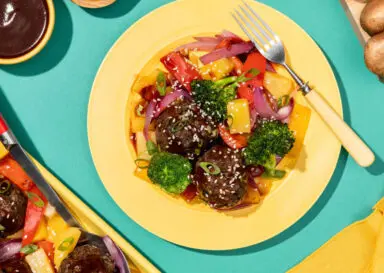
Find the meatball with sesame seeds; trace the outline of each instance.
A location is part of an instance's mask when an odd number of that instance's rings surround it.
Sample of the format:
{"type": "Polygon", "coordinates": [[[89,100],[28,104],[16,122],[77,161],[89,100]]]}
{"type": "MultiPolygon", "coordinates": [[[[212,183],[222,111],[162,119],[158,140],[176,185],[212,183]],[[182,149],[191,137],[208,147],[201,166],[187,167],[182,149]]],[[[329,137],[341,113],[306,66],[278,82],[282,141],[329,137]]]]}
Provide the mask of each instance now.
{"type": "Polygon", "coordinates": [[[32,271],[27,263],[22,259],[18,257],[15,257],[2,263],[0,263],[0,272],[5,273],[32,273],[32,271]]]}
{"type": "Polygon", "coordinates": [[[3,178],[0,178],[0,238],[4,238],[15,233],[24,227],[24,220],[26,212],[27,202],[27,198],[24,194],[18,187],[7,180],[3,178]]]}
{"type": "Polygon", "coordinates": [[[198,191],[202,199],[208,203],[211,207],[219,209],[226,208],[231,208],[239,204],[243,199],[246,193],[245,168],[243,161],[242,155],[240,150],[234,150],[226,146],[216,145],[208,151],[197,161],[193,177],[193,181],[197,186],[198,191]]]}
{"type": "Polygon", "coordinates": [[[162,112],[155,122],[157,143],[160,147],[162,151],[178,154],[185,156],[190,160],[194,160],[203,152],[208,149],[211,144],[217,139],[218,135],[215,123],[207,117],[204,117],[195,103],[189,100],[178,100],[162,112]]]}

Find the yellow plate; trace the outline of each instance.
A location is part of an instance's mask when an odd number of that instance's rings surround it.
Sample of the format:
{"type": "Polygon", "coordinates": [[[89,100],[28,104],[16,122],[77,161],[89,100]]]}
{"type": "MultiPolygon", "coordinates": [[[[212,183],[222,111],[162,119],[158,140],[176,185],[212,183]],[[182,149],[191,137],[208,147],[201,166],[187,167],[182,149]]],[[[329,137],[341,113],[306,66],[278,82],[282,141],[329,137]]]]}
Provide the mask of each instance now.
{"type": "MultiPolygon", "coordinates": [[[[94,162],[105,187],[120,207],[134,220],[143,227],[160,237],[180,245],[194,248],[216,250],[235,249],[255,244],[275,236],[293,224],[307,212],[324,190],[336,166],[341,145],[316,113],[312,114],[304,146],[295,168],[284,181],[276,183],[271,192],[260,207],[230,214],[220,213],[200,204],[187,205],[183,200],[170,197],[152,185],[133,176],[135,166],[128,139],[129,123],[128,119],[130,90],[136,75],[144,68],[144,74],[156,65],[149,61],[160,52],[164,53],[172,48],[190,36],[219,32],[225,29],[241,34],[241,30],[235,23],[230,13],[240,2],[232,0],[184,0],[174,2],[156,10],[140,20],[122,35],[110,51],[101,66],[94,83],[88,110],[88,131],[90,146],[94,162]]],[[[256,2],[249,2],[270,24],[283,40],[289,54],[288,58],[294,69],[317,88],[339,114],[343,114],[338,87],[331,68],[321,50],[303,30],[286,16],[267,6],[256,2]]],[[[304,98],[300,97],[300,101],[305,104],[304,98]]]]}
{"type": "MultiPolygon", "coordinates": [[[[47,181],[59,195],[78,220],[82,227],[89,232],[102,236],[108,235],[122,250],[129,259],[130,261],[130,265],[131,273],[160,273],[160,271],[155,267],[130,244],[122,237],[110,226],[104,221],[92,210],[67,188],[54,176],[46,169],[34,159],[32,159],[47,181]]],[[[0,159],[8,153],[0,142],[0,159]]]]}

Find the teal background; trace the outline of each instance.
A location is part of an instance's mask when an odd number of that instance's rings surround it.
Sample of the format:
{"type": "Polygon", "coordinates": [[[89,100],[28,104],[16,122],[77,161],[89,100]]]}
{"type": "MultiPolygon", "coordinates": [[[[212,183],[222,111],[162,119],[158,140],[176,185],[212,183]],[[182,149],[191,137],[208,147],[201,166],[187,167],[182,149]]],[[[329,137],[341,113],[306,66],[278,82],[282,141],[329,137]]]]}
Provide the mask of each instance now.
{"type": "MultiPolygon", "coordinates": [[[[94,77],[105,55],[116,39],[134,22],[152,10],[168,2],[167,0],[117,0],[117,4],[104,9],[91,11],[80,8],[69,1],[56,0],[57,22],[53,35],[46,48],[38,55],[27,63],[11,66],[0,66],[0,109],[27,150],[45,165],[76,193],[118,230],[164,272],[177,273],[284,272],[316,249],[344,227],[368,215],[371,207],[384,195],[384,165],[381,159],[384,155],[384,130],[383,117],[384,85],[365,69],[363,58],[363,51],[339,2],[334,0],[267,0],[261,1],[287,14],[306,30],[324,50],[334,70],[341,92],[346,122],[352,125],[371,146],[377,154],[377,162],[368,169],[360,168],[343,150],[333,177],[324,193],[312,209],[297,223],[286,231],[274,238],[255,246],[235,251],[216,252],[193,250],[174,245],[160,239],[141,228],[121,211],[106,192],[93,165],[88,145],[86,125],[88,99],[94,77]]],[[[154,25],[154,31],[160,31],[154,25]]]]}

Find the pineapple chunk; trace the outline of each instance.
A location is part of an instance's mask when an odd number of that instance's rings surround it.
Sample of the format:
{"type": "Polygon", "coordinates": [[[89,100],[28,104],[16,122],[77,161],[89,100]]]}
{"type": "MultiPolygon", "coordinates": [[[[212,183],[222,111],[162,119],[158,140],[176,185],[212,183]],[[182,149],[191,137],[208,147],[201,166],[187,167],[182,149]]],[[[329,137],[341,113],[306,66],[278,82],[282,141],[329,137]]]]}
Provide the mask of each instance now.
{"type": "Polygon", "coordinates": [[[46,240],[48,236],[47,228],[47,224],[45,219],[43,217],[40,222],[39,226],[36,232],[32,241],[33,242],[37,242],[39,241],[46,240]]]}
{"type": "Polygon", "coordinates": [[[190,51],[188,57],[192,64],[199,68],[203,67],[204,66],[202,62],[200,61],[200,57],[201,57],[208,53],[207,52],[201,51],[190,51]]]}
{"type": "Polygon", "coordinates": [[[133,85],[132,90],[132,91],[137,93],[141,91],[144,87],[152,85],[156,83],[157,77],[160,71],[159,69],[154,69],[150,74],[145,76],[141,76],[137,77],[133,85]]]}
{"type": "Polygon", "coordinates": [[[47,224],[48,238],[49,241],[54,242],[58,236],[64,232],[69,226],[68,225],[60,215],[56,213],[54,216],[49,219],[47,224]]]}
{"type": "Polygon", "coordinates": [[[3,145],[3,144],[0,143],[0,159],[4,157],[8,154],[8,152],[3,145]]]}
{"type": "Polygon", "coordinates": [[[244,99],[235,99],[237,100],[230,101],[227,105],[227,109],[228,123],[230,127],[230,133],[232,134],[245,133],[250,133],[251,131],[250,120],[250,116],[249,105],[248,100],[244,99]]]}
{"type": "Polygon", "coordinates": [[[232,70],[234,69],[234,65],[233,61],[227,58],[223,58],[206,65],[200,68],[200,73],[204,79],[209,79],[218,80],[223,78],[229,75],[232,70]]]}
{"type": "Polygon", "coordinates": [[[60,266],[63,260],[72,252],[76,245],[80,237],[81,233],[80,229],[73,227],[71,227],[67,229],[61,234],[59,234],[54,242],[55,251],[54,256],[54,263],[57,270],[60,266]]]}
{"type": "Polygon", "coordinates": [[[264,79],[264,86],[275,98],[279,98],[283,96],[288,95],[294,90],[294,85],[291,79],[288,78],[277,73],[269,72],[265,72],[264,79]]]}
{"type": "Polygon", "coordinates": [[[55,272],[47,255],[44,250],[40,248],[36,251],[26,256],[25,259],[33,273],[53,273],[55,272]]]}

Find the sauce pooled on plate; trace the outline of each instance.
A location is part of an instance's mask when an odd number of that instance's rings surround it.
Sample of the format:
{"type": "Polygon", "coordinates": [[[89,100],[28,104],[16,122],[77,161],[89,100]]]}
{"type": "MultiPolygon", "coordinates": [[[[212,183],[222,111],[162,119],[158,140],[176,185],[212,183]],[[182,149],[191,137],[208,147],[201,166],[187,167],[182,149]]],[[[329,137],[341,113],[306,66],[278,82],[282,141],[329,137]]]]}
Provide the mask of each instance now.
{"type": "Polygon", "coordinates": [[[48,23],[48,8],[45,0],[0,0],[0,58],[14,58],[25,54],[32,50],[42,39],[46,31],[48,23]]]}

